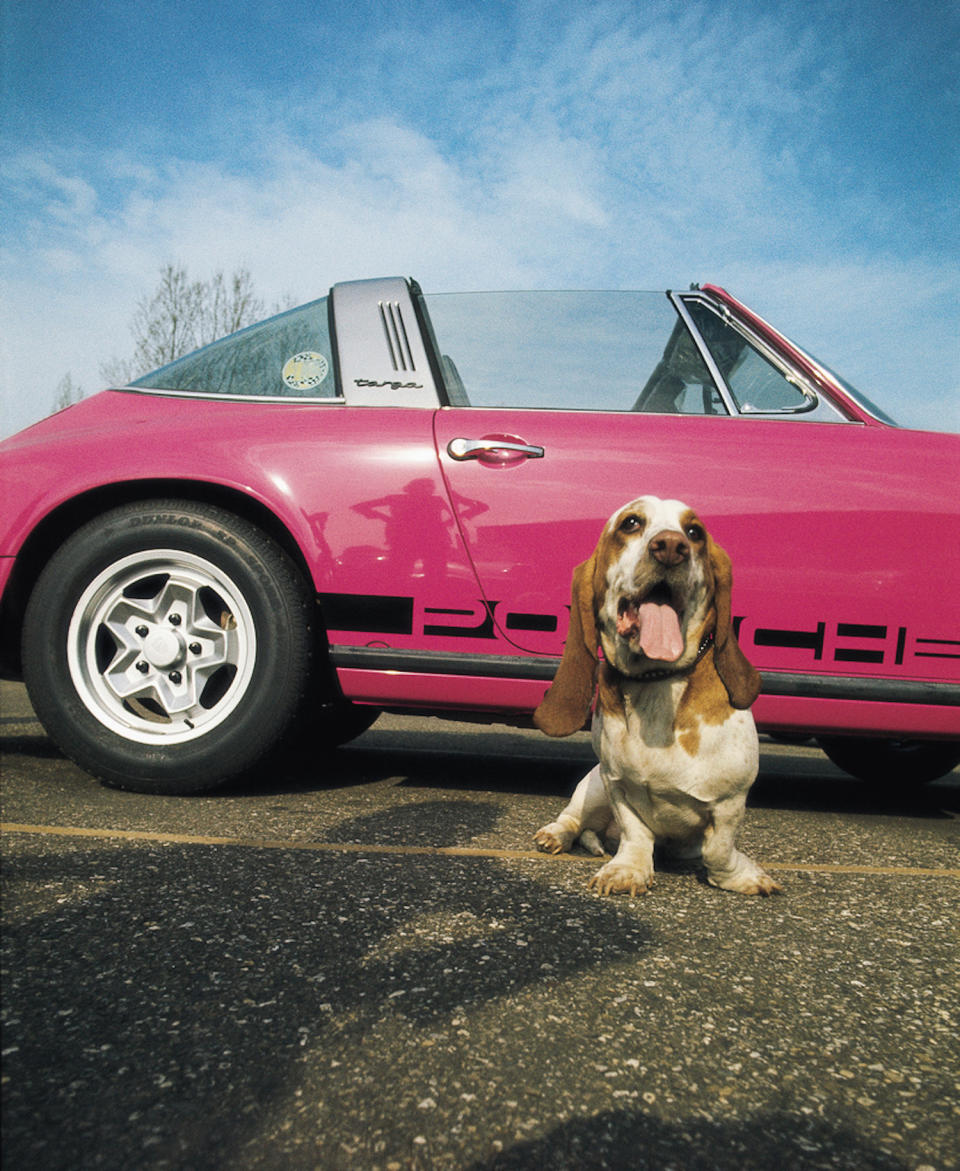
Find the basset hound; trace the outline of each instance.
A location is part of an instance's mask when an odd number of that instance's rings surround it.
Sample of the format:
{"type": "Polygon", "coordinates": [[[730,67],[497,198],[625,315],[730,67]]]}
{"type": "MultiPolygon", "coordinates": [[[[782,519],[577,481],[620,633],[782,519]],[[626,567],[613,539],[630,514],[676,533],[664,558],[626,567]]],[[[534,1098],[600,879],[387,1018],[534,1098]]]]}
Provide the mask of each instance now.
{"type": "Polygon", "coordinates": [[[556,676],[533,719],[548,736],[567,736],[583,727],[597,695],[591,734],[599,764],[579,783],[567,808],[534,836],[539,849],[552,854],[568,850],[577,838],[592,854],[603,855],[600,838],[614,820],[620,837],[616,854],[591,878],[590,887],[600,894],[645,894],[653,883],[655,843],[662,843],[685,859],[702,859],[710,884],[742,893],[768,895],[781,889],[756,863],[735,848],[735,839],[744,815],[746,795],[758,772],[759,742],[750,707],[760,690],[760,678],[738,646],[731,623],[731,563],[690,507],[680,502],[644,495],[621,508],[607,522],[592,556],[574,570],[570,629],[556,676]]]}

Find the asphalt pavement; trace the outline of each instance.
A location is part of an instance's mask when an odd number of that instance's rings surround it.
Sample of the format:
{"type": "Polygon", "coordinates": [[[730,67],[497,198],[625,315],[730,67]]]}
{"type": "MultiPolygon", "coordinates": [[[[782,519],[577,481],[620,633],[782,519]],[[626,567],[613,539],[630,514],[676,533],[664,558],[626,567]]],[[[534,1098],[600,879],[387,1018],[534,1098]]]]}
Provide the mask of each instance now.
{"type": "Polygon", "coordinates": [[[783,884],[784,894],[765,900],[716,891],[694,871],[665,870],[648,896],[599,898],[585,888],[597,859],[535,854],[531,834],[554,815],[593,758],[585,735],[554,743],[535,733],[384,716],[363,737],[323,760],[276,757],[244,784],[194,799],[151,797],[105,789],[61,756],[43,734],[20,687],[0,683],[3,899],[3,1167],[12,1169],[159,1168],[423,1168],[880,1169],[945,1171],[960,1164],[960,1030],[957,1019],[960,772],[927,787],[881,793],[838,772],[815,748],[766,741],[741,843],[783,884]]]}

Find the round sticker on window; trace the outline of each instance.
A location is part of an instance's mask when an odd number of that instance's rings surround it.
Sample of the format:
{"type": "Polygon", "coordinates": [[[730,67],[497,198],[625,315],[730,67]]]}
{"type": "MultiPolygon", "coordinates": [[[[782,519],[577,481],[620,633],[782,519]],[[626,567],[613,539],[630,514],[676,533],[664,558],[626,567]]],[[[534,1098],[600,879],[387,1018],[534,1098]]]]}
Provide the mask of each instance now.
{"type": "Polygon", "coordinates": [[[328,361],[324,355],[318,352],[306,351],[297,354],[287,360],[282,371],[282,380],[289,388],[300,391],[315,388],[326,378],[329,368],[328,361]]]}

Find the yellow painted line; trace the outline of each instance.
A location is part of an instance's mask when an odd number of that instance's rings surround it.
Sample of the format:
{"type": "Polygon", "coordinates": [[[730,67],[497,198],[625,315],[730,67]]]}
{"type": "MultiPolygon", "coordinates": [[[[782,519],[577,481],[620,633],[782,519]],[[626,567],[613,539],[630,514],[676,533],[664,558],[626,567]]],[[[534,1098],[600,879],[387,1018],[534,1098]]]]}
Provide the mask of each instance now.
{"type": "Polygon", "coordinates": [[[875,866],[828,864],[776,863],[762,862],[763,867],[768,870],[775,871],[812,872],[834,874],[849,874],[895,876],[918,876],[952,878],[960,880],[960,869],[883,866],[875,866]]]}
{"type": "Polygon", "coordinates": [[[56,826],[39,826],[11,823],[0,823],[0,832],[15,833],[181,844],[243,847],[260,849],[410,855],[431,855],[572,861],[597,861],[589,855],[564,854],[551,856],[535,850],[531,851],[465,847],[441,847],[302,841],[291,840],[234,838],[145,831],[56,826]]]}
{"type": "MultiPolygon", "coordinates": [[[[7,833],[189,845],[228,846],[272,850],[290,850],[314,852],[428,856],[475,857],[497,859],[514,859],[556,862],[597,863],[598,859],[590,855],[568,854],[549,855],[535,850],[500,849],[473,847],[442,847],[326,842],[226,837],[145,831],[61,826],[43,826],[14,823],[0,823],[0,831],[7,833]]],[[[763,862],[764,867],[771,871],[882,876],[960,878],[960,869],[801,863],[783,863],[763,862]]]]}

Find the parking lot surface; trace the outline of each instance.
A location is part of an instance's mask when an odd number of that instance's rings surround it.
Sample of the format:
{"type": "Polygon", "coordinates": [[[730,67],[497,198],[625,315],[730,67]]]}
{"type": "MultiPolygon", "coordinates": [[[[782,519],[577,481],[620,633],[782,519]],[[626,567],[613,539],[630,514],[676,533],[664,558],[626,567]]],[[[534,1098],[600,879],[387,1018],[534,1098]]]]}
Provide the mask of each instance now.
{"type": "Polygon", "coordinates": [[[148,797],[105,789],[62,757],[44,736],[20,687],[2,683],[3,819],[3,1166],[13,1168],[746,1168],[950,1169],[960,1163],[960,1030],[957,1019],[960,774],[923,788],[881,794],[835,770],[815,748],[766,741],[741,843],[784,885],[784,895],[763,900],[716,891],[692,871],[664,871],[647,897],[599,899],[585,888],[598,862],[585,856],[544,857],[531,851],[532,833],[553,815],[593,759],[586,736],[555,743],[535,734],[384,716],[359,740],[323,760],[276,758],[243,785],[195,798],[148,797]]]}

